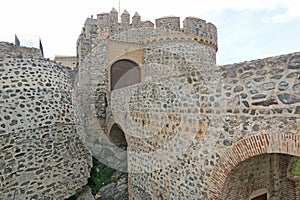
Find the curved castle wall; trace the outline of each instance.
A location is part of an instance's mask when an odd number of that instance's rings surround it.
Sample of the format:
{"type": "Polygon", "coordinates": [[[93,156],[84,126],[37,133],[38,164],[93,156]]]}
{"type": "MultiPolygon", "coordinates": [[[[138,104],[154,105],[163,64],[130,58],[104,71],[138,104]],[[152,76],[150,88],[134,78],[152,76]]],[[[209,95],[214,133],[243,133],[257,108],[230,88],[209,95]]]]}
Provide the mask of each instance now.
{"type": "Polygon", "coordinates": [[[172,199],[226,199],[226,195],[232,198],[237,197],[244,200],[257,190],[266,188],[273,199],[288,194],[294,199],[299,187],[294,185],[293,180],[289,180],[286,174],[287,166],[280,161],[288,159],[285,154],[300,157],[299,118],[300,110],[299,83],[299,53],[285,55],[230,65],[217,67],[209,71],[197,70],[158,80],[150,81],[118,90],[112,92],[111,104],[116,123],[120,124],[126,135],[128,143],[128,167],[131,171],[129,175],[130,199],[149,199],[153,198],[172,199]],[[257,162],[266,163],[271,159],[275,166],[267,168],[263,165],[254,172],[251,167],[257,162]],[[266,176],[262,180],[260,174],[273,169],[272,177],[266,176]],[[242,162],[248,162],[252,165],[239,171],[242,162]],[[236,179],[239,173],[244,179],[237,183],[229,180],[236,179]],[[237,185],[244,185],[250,190],[239,190],[237,185]],[[274,181],[270,184],[264,184],[264,182],[274,181]]]}
{"type": "Polygon", "coordinates": [[[89,170],[91,166],[91,157],[89,152],[80,141],[75,129],[75,117],[72,102],[72,86],[70,78],[64,68],[51,61],[47,61],[36,54],[32,57],[29,52],[23,54],[23,50],[26,52],[26,48],[15,48],[14,53],[10,52],[5,53],[6,49],[9,44],[1,42],[0,47],[3,56],[0,59],[0,70],[1,74],[0,79],[0,108],[1,112],[0,123],[0,199],[22,199],[26,198],[31,199],[63,199],[72,195],[83,186],[87,184],[87,179],[89,176],[89,170]]]}
{"type": "MultiPolygon", "coordinates": [[[[81,44],[88,42],[91,46],[78,46],[82,51],[82,58],[79,64],[78,100],[81,132],[87,139],[87,144],[94,148],[93,154],[99,149],[103,150],[106,143],[98,140],[108,135],[113,124],[117,124],[124,133],[128,144],[127,148],[129,199],[221,199],[238,197],[245,199],[262,189],[267,191],[271,199],[289,194],[290,199],[295,199],[300,187],[287,176],[287,164],[291,158],[300,156],[299,118],[300,110],[299,64],[300,52],[224,66],[217,66],[215,60],[217,48],[217,31],[215,25],[196,18],[186,18],[183,29],[180,29],[177,17],[159,18],[155,26],[135,26],[117,29],[120,24],[111,25],[109,20],[100,22],[107,28],[97,32],[98,24],[95,18],[94,31],[80,37],[81,44]],[[110,81],[109,68],[117,59],[126,59],[139,62],[142,72],[141,83],[110,91],[109,86],[110,81]],[[260,174],[274,170],[270,175],[260,179],[260,174]],[[245,185],[250,189],[237,190],[239,185],[245,185]],[[261,168],[253,170],[259,162],[261,168]],[[273,163],[275,167],[265,166],[269,163],[273,163]],[[245,169],[245,162],[252,166],[245,169]],[[237,182],[239,175],[244,178],[237,182]],[[248,171],[254,172],[248,177],[248,171]],[[267,186],[264,182],[271,182],[267,186]]],[[[106,14],[106,20],[111,16],[106,14]]]]}

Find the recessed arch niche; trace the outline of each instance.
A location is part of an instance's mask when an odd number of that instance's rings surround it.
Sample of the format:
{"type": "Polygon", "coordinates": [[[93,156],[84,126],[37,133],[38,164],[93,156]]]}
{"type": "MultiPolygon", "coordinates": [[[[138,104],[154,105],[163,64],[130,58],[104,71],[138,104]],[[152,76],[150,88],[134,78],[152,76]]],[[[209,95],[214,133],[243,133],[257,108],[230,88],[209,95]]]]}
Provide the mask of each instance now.
{"type": "Polygon", "coordinates": [[[127,143],[124,131],[122,129],[117,123],[114,123],[111,128],[110,130],[109,137],[110,141],[117,146],[123,146],[127,147],[127,143]]]}
{"type": "Polygon", "coordinates": [[[125,87],[136,84],[141,82],[141,70],[138,64],[128,59],[122,59],[115,62],[111,65],[110,72],[110,89],[111,91],[117,89],[125,87]]]}
{"type": "Polygon", "coordinates": [[[128,145],[125,134],[121,127],[116,123],[114,123],[111,128],[109,132],[109,139],[112,144],[116,146],[118,150],[116,151],[118,155],[116,158],[118,159],[115,166],[117,166],[117,169],[123,172],[127,172],[128,168],[127,157],[127,145],[128,145]]]}

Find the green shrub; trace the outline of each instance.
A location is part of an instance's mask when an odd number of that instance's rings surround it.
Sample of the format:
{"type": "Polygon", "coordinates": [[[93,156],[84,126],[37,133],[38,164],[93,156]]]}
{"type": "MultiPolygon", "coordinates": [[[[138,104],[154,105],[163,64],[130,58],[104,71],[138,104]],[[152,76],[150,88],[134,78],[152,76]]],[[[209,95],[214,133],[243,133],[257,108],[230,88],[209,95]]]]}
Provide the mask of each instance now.
{"type": "Polygon", "coordinates": [[[100,188],[115,181],[111,178],[112,176],[116,171],[115,169],[109,167],[93,158],[93,166],[91,170],[91,175],[89,179],[88,180],[88,184],[90,187],[93,195],[96,195],[100,188]]]}

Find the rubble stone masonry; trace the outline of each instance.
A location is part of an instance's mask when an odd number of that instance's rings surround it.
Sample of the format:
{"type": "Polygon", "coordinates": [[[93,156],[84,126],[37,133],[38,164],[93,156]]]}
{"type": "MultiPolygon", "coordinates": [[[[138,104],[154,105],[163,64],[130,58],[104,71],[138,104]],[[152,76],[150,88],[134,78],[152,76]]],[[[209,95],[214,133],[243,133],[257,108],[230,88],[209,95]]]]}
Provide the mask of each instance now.
{"type": "Polygon", "coordinates": [[[90,153],[79,139],[75,127],[75,120],[74,109],[72,103],[72,85],[66,69],[52,61],[48,61],[37,54],[38,50],[34,50],[24,47],[20,48],[11,46],[12,44],[0,42],[0,49],[1,54],[0,61],[0,108],[1,112],[0,119],[0,199],[63,199],[72,195],[83,186],[87,184],[87,180],[92,163],[90,153]]]}
{"type": "MultiPolygon", "coordinates": [[[[102,138],[111,137],[111,127],[117,126],[124,132],[128,146],[127,150],[129,194],[129,199],[249,199],[265,191],[270,200],[285,197],[295,200],[299,190],[299,183],[293,178],[293,170],[287,169],[291,162],[300,156],[299,138],[300,94],[300,52],[222,66],[216,65],[217,37],[217,30],[214,25],[197,18],[186,18],[181,29],[178,17],[164,17],[156,20],[156,27],[127,27],[124,31],[121,24],[110,26],[108,21],[93,20],[93,33],[87,27],[79,38],[78,50],[82,49],[79,67],[79,79],[77,87],[79,114],[79,125],[85,129],[78,132],[85,138],[88,146],[95,147],[95,141],[87,141],[92,136],[102,138]],[[110,70],[113,63],[131,60],[138,64],[141,72],[140,83],[114,90],[109,87],[113,75],[110,70]],[[247,189],[240,189],[241,184],[247,189]]],[[[91,27],[87,19],[86,26],[91,27]]],[[[110,18],[108,12],[105,18],[110,18]]]]}
{"type": "Polygon", "coordinates": [[[130,14],[125,10],[122,16],[122,24],[117,21],[118,12],[114,9],[109,13],[97,14],[97,19],[87,18],[77,42],[78,66],[74,78],[70,78],[66,69],[54,62],[41,58],[38,52],[34,50],[24,51],[6,43],[0,43],[0,109],[0,199],[21,199],[25,196],[31,199],[62,199],[68,197],[86,184],[91,164],[91,154],[100,161],[119,170],[128,172],[128,187],[129,199],[250,199],[264,194],[269,199],[299,199],[299,178],[294,176],[295,165],[300,155],[300,52],[220,66],[216,62],[216,53],[218,49],[217,32],[216,26],[199,18],[186,17],[181,28],[179,17],[163,17],[156,20],[155,24],[149,21],[141,21],[140,15],[135,13],[130,24],[130,14]],[[127,74],[133,74],[140,77],[131,77],[127,74]]]}

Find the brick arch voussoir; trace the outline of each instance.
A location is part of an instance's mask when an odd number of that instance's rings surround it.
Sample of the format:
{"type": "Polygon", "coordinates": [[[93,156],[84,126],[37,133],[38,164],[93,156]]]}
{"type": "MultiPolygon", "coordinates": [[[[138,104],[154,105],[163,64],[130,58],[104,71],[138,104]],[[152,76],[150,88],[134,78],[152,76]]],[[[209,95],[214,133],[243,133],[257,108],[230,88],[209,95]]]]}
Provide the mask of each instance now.
{"type": "Polygon", "coordinates": [[[222,190],[225,184],[226,179],[229,175],[232,170],[241,162],[249,158],[260,155],[270,153],[278,153],[292,155],[296,156],[300,156],[300,134],[269,133],[271,134],[265,134],[255,135],[241,140],[236,143],[233,147],[229,149],[222,155],[214,169],[210,179],[209,188],[210,199],[221,199],[222,190]]]}

